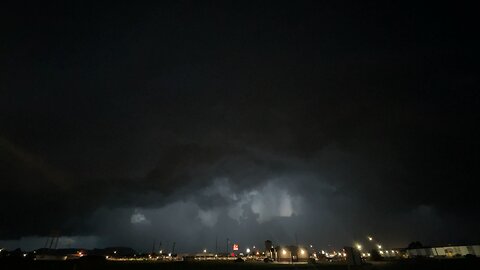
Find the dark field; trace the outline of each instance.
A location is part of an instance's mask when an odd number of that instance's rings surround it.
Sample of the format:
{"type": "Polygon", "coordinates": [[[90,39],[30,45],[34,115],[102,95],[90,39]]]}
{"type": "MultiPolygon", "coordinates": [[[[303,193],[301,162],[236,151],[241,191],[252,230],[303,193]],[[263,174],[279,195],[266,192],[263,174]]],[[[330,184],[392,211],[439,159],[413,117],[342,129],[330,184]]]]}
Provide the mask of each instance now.
{"type": "Polygon", "coordinates": [[[0,262],[0,269],[4,270],[17,269],[48,270],[52,269],[65,270],[94,270],[98,269],[113,270],[151,270],[155,269],[162,270],[177,269],[181,270],[186,269],[274,269],[316,269],[333,270],[350,269],[373,270],[375,269],[384,270],[422,269],[420,270],[441,269],[480,269],[480,260],[476,259],[469,260],[465,259],[445,259],[443,260],[416,260],[389,262],[369,263],[362,266],[352,267],[348,268],[348,266],[343,264],[334,264],[326,263],[316,264],[290,265],[258,263],[251,263],[247,262],[243,263],[227,262],[170,262],[166,263],[160,262],[113,262],[109,261],[105,262],[45,261],[15,261],[8,262],[6,261],[0,262]]]}

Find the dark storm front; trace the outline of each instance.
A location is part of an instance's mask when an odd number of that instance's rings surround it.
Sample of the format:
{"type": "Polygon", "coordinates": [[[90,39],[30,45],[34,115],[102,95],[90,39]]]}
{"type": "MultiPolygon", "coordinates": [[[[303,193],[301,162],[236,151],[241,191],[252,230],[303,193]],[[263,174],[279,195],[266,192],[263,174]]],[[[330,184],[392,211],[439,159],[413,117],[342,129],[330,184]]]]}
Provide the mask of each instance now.
{"type": "Polygon", "coordinates": [[[198,267],[243,267],[278,267],[288,265],[373,268],[458,267],[475,263],[480,241],[478,191],[472,184],[480,178],[480,128],[480,97],[477,66],[480,61],[476,7],[467,3],[426,3],[415,1],[179,1],[140,3],[114,1],[14,2],[3,4],[0,13],[2,40],[0,47],[0,239],[1,261],[9,270],[16,263],[34,267],[77,267],[99,263],[120,268],[133,263],[143,267],[183,267],[193,262],[198,267]]]}

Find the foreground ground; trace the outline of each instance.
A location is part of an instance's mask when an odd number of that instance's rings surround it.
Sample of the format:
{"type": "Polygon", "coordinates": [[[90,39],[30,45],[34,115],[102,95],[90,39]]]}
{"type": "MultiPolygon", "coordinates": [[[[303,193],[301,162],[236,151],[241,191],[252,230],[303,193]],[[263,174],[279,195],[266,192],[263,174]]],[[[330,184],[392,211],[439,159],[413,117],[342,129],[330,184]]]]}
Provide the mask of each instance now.
{"type": "Polygon", "coordinates": [[[239,269],[312,269],[335,270],[347,269],[372,270],[402,270],[413,269],[426,270],[443,269],[447,270],[474,269],[480,269],[480,259],[445,259],[443,260],[411,260],[388,262],[369,263],[361,266],[353,267],[349,267],[345,264],[323,263],[318,264],[290,265],[259,263],[251,263],[247,262],[243,263],[227,262],[171,262],[167,263],[157,262],[98,262],[52,261],[0,261],[0,269],[7,269],[56,270],[119,270],[163,270],[176,269],[180,270],[187,269],[239,269]]]}

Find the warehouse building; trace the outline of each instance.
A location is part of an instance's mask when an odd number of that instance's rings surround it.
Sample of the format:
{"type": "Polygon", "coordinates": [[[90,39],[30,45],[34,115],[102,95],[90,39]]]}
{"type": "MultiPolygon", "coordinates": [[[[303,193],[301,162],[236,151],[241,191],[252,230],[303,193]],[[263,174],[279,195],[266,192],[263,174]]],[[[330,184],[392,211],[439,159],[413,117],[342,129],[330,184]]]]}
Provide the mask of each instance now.
{"type": "Polygon", "coordinates": [[[480,256],[480,245],[460,245],[456,246],[449,246],[431,247],[427,247],[412,249],[406,249],[406,253],[408,257],[454,257],[470,255],[480,256]]]}
{"type": "Polygon", "coordinates": [[[302,262],[308,262],[309,256],[308,250],[306,248],[290,245],[292,246],[276,246],[274,254],[275,254],[274,259],[275,261],[280,262],[287,262],[291,263],[302,262]]]}

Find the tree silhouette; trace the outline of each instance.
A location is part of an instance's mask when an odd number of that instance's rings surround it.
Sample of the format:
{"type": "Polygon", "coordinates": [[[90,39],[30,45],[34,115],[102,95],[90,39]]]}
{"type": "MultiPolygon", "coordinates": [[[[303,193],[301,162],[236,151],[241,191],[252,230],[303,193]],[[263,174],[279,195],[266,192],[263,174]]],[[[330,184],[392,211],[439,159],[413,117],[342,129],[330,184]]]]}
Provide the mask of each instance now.
{"type": "Polygon", "coordinates": [[[383,260],[383,258],[380,254],[378,250],[379,249],[373,249],[370,251],[371,257],[369,258],[373,261],[379,261],[383,260]]]}
{"type": "Polygon", "coordinates": [[[410,249],[416,249],[421,248],[423,247],[422,243],[418,241],[413,241],[415,242],[411,242],[408,246],[407,248],[410,249]]]}

